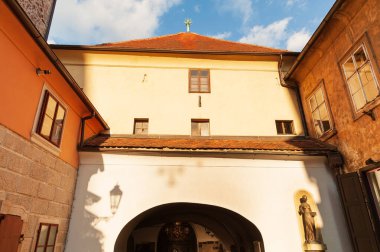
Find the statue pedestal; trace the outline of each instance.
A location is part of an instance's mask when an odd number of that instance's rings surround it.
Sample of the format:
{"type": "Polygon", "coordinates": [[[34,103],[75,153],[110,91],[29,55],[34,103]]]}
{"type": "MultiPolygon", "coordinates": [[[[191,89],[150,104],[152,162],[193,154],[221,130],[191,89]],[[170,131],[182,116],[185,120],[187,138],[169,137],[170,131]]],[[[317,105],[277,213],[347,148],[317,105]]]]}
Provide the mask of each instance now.
{"type": "Polygon", "coordinates": [[[303,247],[304,247],[304,251],[307,252],[323,252],[327,250],[327,248],[325,244],[317,243],[305,243],[303,247]]]}

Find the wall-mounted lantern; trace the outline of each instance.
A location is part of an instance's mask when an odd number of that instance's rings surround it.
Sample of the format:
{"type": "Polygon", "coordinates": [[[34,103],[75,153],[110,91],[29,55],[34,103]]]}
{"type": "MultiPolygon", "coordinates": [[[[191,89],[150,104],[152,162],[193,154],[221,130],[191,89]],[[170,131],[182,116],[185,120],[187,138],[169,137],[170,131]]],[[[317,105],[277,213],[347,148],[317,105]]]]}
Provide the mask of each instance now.
{"type": "Polygon", "coordinates": [[[119,206],[121,200],[122,194],[122,192],[120,188],[119,189],[119,185],[115,185],[115,186],[110,192],[110,203],[111,211],[113,215],[115,214],[119,206]]]}

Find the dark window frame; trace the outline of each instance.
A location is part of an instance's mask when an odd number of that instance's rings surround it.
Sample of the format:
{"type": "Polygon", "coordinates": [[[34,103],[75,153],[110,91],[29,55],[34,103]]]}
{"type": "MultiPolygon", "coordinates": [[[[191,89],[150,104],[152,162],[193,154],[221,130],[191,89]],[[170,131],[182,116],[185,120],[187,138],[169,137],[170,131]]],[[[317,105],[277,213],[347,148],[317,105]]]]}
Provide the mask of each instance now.
{"type": "Polygon", "coordinates": [[[188,87],[189,93],[211,93],[210,76],[210,69],[189,69],[188,74],[188,87]],[[207,71],[208,73],[208,81],[207,85],[208,89],[207,91],[202,91],[201,88],[201,71],[207,71]],[[192,76],[191,72],[193,71],[198,71],[198,76],[197,74],[198,79],[198,83],[192,85],[191,80],[192,76]],[[197,91],[192,91],[192,86],[198,86],[197,91]]]}
{"type": "Polygon", "coordinates": [[[40,248],[43,248],[43,252],[45,252],[47,249],[48,248],[52,247],[54,252],[57,237],[58,235],[58,230],[59,226],[58,224],[46,223],[40,223],[39,228],[37,232],[37,236],[35,250],[33,251],[38,252],[36,251],[40,248]],[[43,226],[48,226],[47,235],[45,241],[46,242],[42,245],[38,245],[38,244],[40,237],[41,230],[43,226]],[[48,244],[51,233],[50,234],[51,228],[52,226],[56,226],[56,231],[55,236],[53,242],[52,246],[48,244]]]}
{"type": "Polygon", "coordinates": [[[208,135],[201,135],[201,132],[199,132],[199,135],[193,135],[192,128],[191,129],[191,136],[198,137],[206,137],[210,136],[210,120],[208,119],[191,119],[191,125],[192,127],[193,123],[208,123],[208,135]]]}
{"type": "MultiPolygon", "coordinates": [[[[380,76],[379,67],[375,58],[375,54],[372,46],[367,32],[365,32],[362,37],[357,40],[346,52],[342,58],[338,62],[341,74],[351,107],[353,115],[353,121],[358,119],[379,105],[380,105],[380,76]],[[362,46],[365,53],[368,58],[368,63],[372,71],[372,75],[379,92],[376,98],[366,103],[362,108],[356,109],[348,82],[349,77],[347,79],[345,71],[343,66],[360,48],[362,46]]],[[[357,70],[362,69],[367,63],[360,65],[357,70]]],[[[353,75],[356,75],[356,70],[355,72],[353,75]]]]}
{"type": "Polygon", "coordinates": [[[277,133],[277,135],[295,135],[296,133],[295,134],[294,124],[293,120],[275,120],[276,127],[277,133]],[[286,128],[288,128],[284,125],[288,123],[290,124],[291,132],[289,133],[286,132],[286,128]],[[279,124],[281,127],[282,132],[279,132],[279,124]]]}
{"type": "Polygon", "coordinates": [[[133,130],[133,134],[136,135],[148,135],[149,133],[149,118],[135,118],[134,121],[133,130]],[[147,123],[146,133],[137,133],[136,130],[136,123],[147,123]]]}
{"type": "Polygon", "coordinates": [[[38,121],[36,129],[36,133],[50,143],[59,148],[62,141],[63,132],[64,126],[66,119],[66,115],[67,111],[65,107],[49,90],[45,90],[44,92],[42,105],[40,109],[40,112],[38,121]],[[44,122],[44,118],[46,114],[47,107],[49,98],[52,98],[56,103],[55,109],[54,111],[54,115],[52,119],[52,124],[50,128],[50,133],[48,137],[44,136],[41,132],[44,122]],[[52,139],[53,137],[54,127],[56,123],[56,118],[58,111],[59,108],[62,108],[64,112],[63,121],[62,119],[60,135],[57,143],[55,143],[52,139]]]}

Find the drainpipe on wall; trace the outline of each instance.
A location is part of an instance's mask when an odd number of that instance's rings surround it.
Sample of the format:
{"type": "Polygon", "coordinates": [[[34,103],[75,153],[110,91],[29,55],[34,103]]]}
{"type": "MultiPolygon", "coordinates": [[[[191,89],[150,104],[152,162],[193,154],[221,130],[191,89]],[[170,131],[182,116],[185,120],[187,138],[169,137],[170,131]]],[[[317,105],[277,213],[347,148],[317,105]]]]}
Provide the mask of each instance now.
{"type": "Polygon", "coordinates": [[[305,136],[309,136],[308,130],[307,128],[305,115],[301,99],[299,88],[297,81],[292,80],[286,81],[285,82],[282,75],[282,71],[281,71],[283,63],[283,56],[284,55],[280,54],[280,59],[278,65],[278,69],[280,81],[281,86],[292,89],[296,93],[296,97],[298,106],[300,112],[302,124],[305,136]]]}
{"type": "Polygon", "coordinates": [[[91,114],[91,115],[81,118],[81,129],[80,144],[79,146],[80,148],[83,147],[84,143],[84,137],[85,123],[86,121],[91,119],[95,117],[96,114],[94,110],[91,114]]]}

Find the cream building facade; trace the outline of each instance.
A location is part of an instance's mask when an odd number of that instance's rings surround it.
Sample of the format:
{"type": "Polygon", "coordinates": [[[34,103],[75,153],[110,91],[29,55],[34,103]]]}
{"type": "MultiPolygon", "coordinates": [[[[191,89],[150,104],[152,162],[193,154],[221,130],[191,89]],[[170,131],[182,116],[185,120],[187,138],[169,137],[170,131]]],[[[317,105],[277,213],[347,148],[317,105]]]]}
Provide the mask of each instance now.
{"type": "Polygon", "coordinates": [[[304,136],[302,118],[296,91],[284,86],[280,78],[280,68],[297,55],[289,52],[214,39],[192,33],[180,33],[151,39],[93,46],[54,46],[55,52],[109,124],[110,131],[89,140],[82,146],[76,191],[66,251],[232,251],[274,252],[281,251],[352,251],[337,188],[331,168],[340,164],[335,148],[304,136]],[[315,226],[313,242],[307,242],[303,219],[299,212],[300,198],[304,195],[308,196],[307,202],[316,214],[314,218],[315,226]],[[115,189],[121,197],[116,209],[110,207],[110,198],[115,189]]]}

